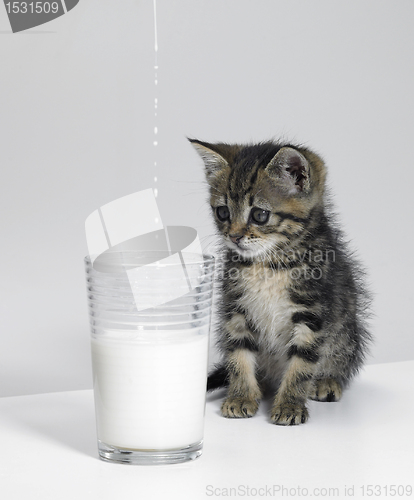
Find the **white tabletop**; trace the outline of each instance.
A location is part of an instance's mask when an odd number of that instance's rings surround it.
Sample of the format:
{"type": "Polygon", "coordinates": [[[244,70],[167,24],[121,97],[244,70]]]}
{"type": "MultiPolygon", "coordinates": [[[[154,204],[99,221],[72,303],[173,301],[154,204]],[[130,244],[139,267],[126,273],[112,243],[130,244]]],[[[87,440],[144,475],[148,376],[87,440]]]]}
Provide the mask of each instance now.
{"type": "Polygon", "coordinates": [[[207,400],[204,453],[198,460],[187,464],[164,466],[135,466],[106,463],[98,459],[95,432],[93,394],[91,390],[0,398],[0,492],[3,499],[57,500],[66,499],[148,499],[175,498],[195,500],[209,498],[292,498],[308,496],[320,496],[328,498],[350,498],[353,487],[354,498],[363,498],[363,486],[368,497],[370,486],[374,487],[372,496],[406,498],[407,496],[391,495],[392,487],[414,485],[414,400],[413,395],[414,361],[367,366],[338,403],[310,402],[310,418],[307,424],[291,427],[270,425],[266,411],[269,405],[264,403],[254,418],[234,420],[222,418],[218,413],[222,394],[209,395],[207,400]]]}

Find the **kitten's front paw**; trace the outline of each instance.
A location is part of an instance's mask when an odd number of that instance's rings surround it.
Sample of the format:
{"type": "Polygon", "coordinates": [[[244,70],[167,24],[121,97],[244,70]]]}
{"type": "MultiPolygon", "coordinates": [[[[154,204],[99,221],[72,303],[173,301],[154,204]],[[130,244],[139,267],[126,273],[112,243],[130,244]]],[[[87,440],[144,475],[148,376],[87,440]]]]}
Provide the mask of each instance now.
{"type": "Polygon", "coordinates": [[[302,404],[298,404],[284,403],[286,404],[277,405],[273,406],[271,413],[271,422],[277,425],[296,425],[304,423],[308,420],[309,414],[307,408],[302,404]]]}
{"type": "Polygon", "coordinates": [[[224,417],[229,418],[246,418],[254,416],[258,409],[259,405],[258,401],[252,399],[248,399],[240,397],[229,397],[224,400],[221,408],[221,412],[224,417]]]}
{"type": "Polygon", "coordinates": [[[310,398],[317,401],[328,402],[335,402],[340,400],[342,395],[342,388],[339,382],[332,378],[328,378],[326,379],[321,379],[314,382],[313,390],[311,394],[310,393],[310,398]]]}

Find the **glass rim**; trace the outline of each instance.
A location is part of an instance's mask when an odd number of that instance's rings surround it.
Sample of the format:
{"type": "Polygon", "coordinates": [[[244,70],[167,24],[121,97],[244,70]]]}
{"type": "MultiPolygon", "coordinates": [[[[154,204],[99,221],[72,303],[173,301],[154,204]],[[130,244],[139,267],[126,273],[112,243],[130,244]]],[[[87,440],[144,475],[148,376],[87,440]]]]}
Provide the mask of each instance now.
{"type": "MultiPolygon", "coordinates": [[[[183,264],[180,262],[162,262],[166,259],[174,255],[188,256],[192,260],[184,262],[186,265],[215,263],[216,258],[213,254],[207,253],[185,252],[187,251],[172,252],[155,250],[153,251],[146,250],[142,251],[115,251],[107,254],[107,255],[114,254],[149,254],[153,253],[164,254],[165,256],[152,262],[143,265],[142,267],[157,267],[157,263],[163,263],[163,267],[173,267],[183,264]],[[193,258],[197,256],[197,260],[193,258]]],[[[90,255],[86,255],[83,259],[84,263],[93,269],[97,272],[102,272],[93,268],[93,265],[91,261],[90,255]]],[[[101,254],[94,259],[94,263],[101,254]]],[[[135,267],[141,267],[138,265],[135,267]]]]}

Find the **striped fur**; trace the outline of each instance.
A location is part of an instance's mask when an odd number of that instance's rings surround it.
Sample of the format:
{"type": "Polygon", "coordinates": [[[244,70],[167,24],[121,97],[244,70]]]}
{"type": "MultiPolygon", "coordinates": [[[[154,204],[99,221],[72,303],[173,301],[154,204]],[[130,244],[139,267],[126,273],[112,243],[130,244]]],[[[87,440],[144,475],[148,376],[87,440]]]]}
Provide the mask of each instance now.
{"type": "Polygon", "coordinates": [[[362,365],[371,338],[365,322],[371,302],[363,284],[363,272],[349,251],[335,222],[325,192],[326,168],[321,158],[307,148],[270,142],[246,146],[208,143],[190,140],[204,161],[210,192],[210,202],[214,219],[222,242],[222,266],[218,271],[221,288],[220,322],[218,336],[218,345],[222,354],[222,362],[209,378],[208,388],[228,387],[222,410],[223,417],[253,417],[265,390],[273,390],[272,422],[281,425],[303,424],[308,419],[307,400],[338,401],[343,390],[362,365]]]}

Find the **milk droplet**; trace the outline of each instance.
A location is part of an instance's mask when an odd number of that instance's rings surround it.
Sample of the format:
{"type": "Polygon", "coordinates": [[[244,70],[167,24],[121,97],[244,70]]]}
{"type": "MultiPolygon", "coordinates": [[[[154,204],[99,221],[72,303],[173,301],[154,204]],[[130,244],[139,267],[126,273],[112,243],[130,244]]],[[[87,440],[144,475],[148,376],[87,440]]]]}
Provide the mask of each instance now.
{"type": "Polygon", "coordinates": [[[158,134],[158,127],[154,127],[154,134],[158,134]]]}
{"type": "Polygon", "coordinates": [[[157,177],[154,177],[154,182],[157,182],[157,177]]]}
{"type": "Polygon", "coordinates": [[[158,144],[158,141],[154,141],[153,144],[155,146],[159,145],[158,144]]]}
{"type": "MultiPolygon", "coordinates": [[[[154,194],[156,198],[158,195],[158,189],[156,188],[154,188],[154,194]]],[[[158,223],[159,221],[159,219],[157,218],[155,218],[155,223],[158,223]]]]}

